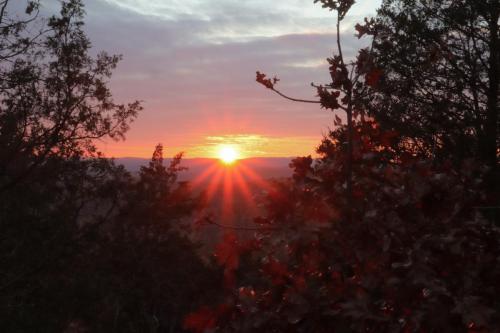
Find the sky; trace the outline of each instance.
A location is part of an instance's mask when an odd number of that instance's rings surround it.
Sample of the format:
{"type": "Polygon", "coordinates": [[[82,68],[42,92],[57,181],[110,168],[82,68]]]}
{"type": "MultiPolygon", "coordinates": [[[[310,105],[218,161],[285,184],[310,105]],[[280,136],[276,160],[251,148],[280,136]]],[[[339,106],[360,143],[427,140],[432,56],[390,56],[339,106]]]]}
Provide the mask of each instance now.
{"type": "MultiPolygon", "coordinates": [[[[108,157],[150,157],[157,143],[164,143],[167,156],[183,151],[187,158],[215,156],[217,147],[224,144],[238,146],[240,157],[287,157],[313,154],[322,137],[333,125],[333,114],[314,104],[304,104],[287,101],[255,82],[256,70],[281,78],[278,89],[287,94],[298,98],[315,99],[315,91],[309,83],[328,83],[329,76],[326,58],[332,55],[335,39],[334,30],[336,22],[332,13],[309,0],[84,0],[87,14],[85,29],[91,40],[95,51],[104,50],[113,54],[122,54],[123,58],[109,83],[116,102],[143,101],[144,108],[123,141],[104,140],[97,144],[108,157]]],[[[381,0],[358,0],[343,24],[341,34],[347,56],[353,56],[356,50],[368,42],[354,38],[354,25],[365,17],[374,15],[381,0]]],[[[53,13],[58,7],[57,0],[42,0],[43,13],[53,13]]]]}

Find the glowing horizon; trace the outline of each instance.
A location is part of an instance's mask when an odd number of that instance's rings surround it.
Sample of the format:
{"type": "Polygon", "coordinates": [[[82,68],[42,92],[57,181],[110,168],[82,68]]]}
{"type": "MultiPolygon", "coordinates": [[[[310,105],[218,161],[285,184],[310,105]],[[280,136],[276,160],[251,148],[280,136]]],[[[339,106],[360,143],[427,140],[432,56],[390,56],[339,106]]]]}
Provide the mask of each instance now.
{"type": "MultiPolygon", "coordinates": [[[[156,144],[162,142],[165,147],[165,157],[184,151],[186,158],[218,158],[213,148],[221,143],[236,144],[240,147],[240,158],[259,157],[289,157],[313,155],[323,136],[333,124],[333,115],[318,106],[289,102],[270,92],[254,81],[256,70],[280,77],[280,90],[291,96],[307,99],[317,98],[315,89],[310,86],[311,82],[322,84],[331,80],[326,59],[333,51],[335,39],[335,20],[331,13],[311,0],[290,0],[237,2],[230,0],[97,0],[86,2],[86,27],[95,52],[103,50],[113,54],[124,54],[110,81],[110,87],[116,103],[125,103],[135,100],[143,101],[144,110],[130,127],[124,142],[108,140],[98,142],[98,148],[108,157],[129,157],[150,158],[156,144]]],[[[355,24],[374,14],[381,0],[359,0],[354,6],[341,29],[347,58],[355,57],[354,50],[367,44],[367,40],[358,40],[355,36],[355,24]]],[[[43,10],[49,15],[60,6],[56,0],[43,1],[43,10]]]]}
{"type": "Polygon", "coordinates": [[[239,154],[239,150],[237,146],[233,145],[231,145],[223,144],[217,148],[217,154],[219,159],[222,163],[226,165],[230,165],[234,163],[240,158],[239,154]]]}
{"type": "MultiPolygon", "coordinates": [[[[183,152],[186,158],[207,158],[220,159],[220,146],[226,146],[237,147],[237,158],[241,159],[263,157],[293,157],[300,156],[315,155],[315,148],[319,144],[322,137],[319,135],[315,137],[270,137],[259,135],[240,134],[236,135],[207,136],[200,138],[194,138],[193,143],[180,146],[172,146],[167,143],[163,142],[165,149],[165,157],[172,156],[179,152],[183,152]],[[196,145],[196,141],[201,142],[196,145]]],[[[130,146],[123,143],[101,142],[98,146],[106,157],[122,158],[126,157],[135,158],[150,158],[154,148],[147,144],[134,146],[130,146]]]]}
{"type": "MultiPolygon", "coordinates": [[[[253,168],[243,163],[235,163],[227,165],[220,161],[207,166],[204,171],[189,182],[191,188],[196,191],[201,190],[203,194],[204,201],[206,207],[213,207],[218,205],[220,214],[219,218],[226,226],[234,226],[237,222],[236,214],[237,210],[238,198],[240,198],[250,210],[259,209],[254,197],[256,187],[260,191],[271,191],[272,184],[255,172],[253,168]],[[254,186],[253,191],[249,186],[254,186]]],[[[207,212],[200,211],[199,216],[194,219],[196,220],[206,215],[207,212]]],[[[261,162],[255,161],[256,165],[260,165],[261,162]]]]}

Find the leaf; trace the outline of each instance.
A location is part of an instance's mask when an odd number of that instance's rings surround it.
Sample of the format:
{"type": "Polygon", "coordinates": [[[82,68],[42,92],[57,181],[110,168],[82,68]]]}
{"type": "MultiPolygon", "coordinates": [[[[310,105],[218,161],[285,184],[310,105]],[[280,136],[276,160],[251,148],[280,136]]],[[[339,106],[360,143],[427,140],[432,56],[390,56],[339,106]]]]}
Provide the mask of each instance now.
{"type": "Polygon", "coordinates": [[[289,273],[287,267],[283,264],[277,261],[273,258],[269,258],[268,262],[263,268],[266,273],[269,274],[272,279],[272,283],[275,285],[280,285],[286,282],[285,278],[289,275],[289,273]]]}
{"type": "Polygon", "coordinates": [[[335,10],[338,11],[340,20],[341,19],[343,19],[349,10],[355,2],[354,0],[314,0],[314,3],[321,2],[323,8],[327,8],[331,10],[335,10]]]}
{"type": "Polygon", "coordinates": [[[356,69],[358,73],[363,74],[368,73],[373,67],[373,58],[370,52],[367,48],[364,48],[359,51],[357,58],[356,65],[356,69]]]}
{"type": "Polygon", "coordinates": [[[380,69],[376,69],[378,68],[371,70],[370,72],[366,74],[365,78],[366,82],[366,84],[372,87],[376,87],[378,84],[383,74],[383,71],[380,69]]]}
{"type": "Polygon", "coordinates": [[[326,109],[329,109],[334,110],[339,108],[340,104],[338,103],[338,99],[340,95],[340,91],[335,91],[331,92],[326,89],[326,88],[322,87],[318,87],[317,92],[318,90],[318,95],[320,98],[321,106],[326,109]]]}
{"type": "Polygon", "coordinates": [[[204,306],[197,311],[189,314],[184,318],[183,324],[183,328],[191,331],[197,333],[202,333],[206,330],[215,329],[217,322],[215,314],[213,310],[206,306],[204,306]]]}
{"type": "Polygon", "coordinates": [[[38,9],[39,5],[38,3],[34,1],[30,1],[27,6],[25,12],[26,14],[30,15],[34,12],[33,11],[38,9]]]}
{"type": "Polygon", "coordinates": [[[359,39],[365,35],[368,31],[367,27],[364,25],[362,25],[358,23],[355,26],[355,30],[359,33],[355,36],[359,39]]]}
{"type": "Polygon", "coordinates": [[[272,80],[267,78],[266,79],[266,74],[258,72],[257,70],[256,75],[256,81],[264,86],[269,89],[274,89],[274,85],[280,80],[276,77],[275,76],[272,80]]]}
{"type": "Polygon", "coordinates": [[[336,126],[340,126],[342,125],[342,121],[341,118],[336,115],[335,116],[334,125],[336,126]]]}
{"type": "Polygon", "coordinates": [[[237,238],[234,234],[226,234],[224,237],[223,242],[217,245],[214,254],[218,263],[225,266],[228,270],[233,270],[239,267],[239,248],[237,238]]]}
{"type": "Polygon", "coordinates": [[[365,23],[366,24],[362,25],[358,23],[355,26],[355,30],[359,33],[355,36],[359,39],[365,35],[366,34],[371,35],[375,35],[376,33],[375,21],[373,18],[369,19],[365,17],[364,19],[365,23]]]}
{"type": "Polygon", "coordinates": [[[471,324],[478,327],[485,327],[489,322],[491,316],[495,315],[496,311],[483,303],[481,297],[471,296],[465,296],[461,302],[459,302],[453,310],[454,313],[459,313],[462,317],[464,324],[471,324]]]}

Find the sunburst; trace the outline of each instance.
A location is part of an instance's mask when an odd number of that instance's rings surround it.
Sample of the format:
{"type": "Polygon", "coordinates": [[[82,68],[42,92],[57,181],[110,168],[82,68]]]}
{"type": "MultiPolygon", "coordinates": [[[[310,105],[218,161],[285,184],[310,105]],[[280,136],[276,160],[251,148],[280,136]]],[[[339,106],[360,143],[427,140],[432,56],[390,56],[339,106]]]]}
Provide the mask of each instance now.
{"type": "Polygon", "coordinates": [[[237,147],[232,145],[221,145],[217,150],[217,154],[221,162],[226,165],[230,165],[234,163],[239,157],[239,153],[237,147]]]}

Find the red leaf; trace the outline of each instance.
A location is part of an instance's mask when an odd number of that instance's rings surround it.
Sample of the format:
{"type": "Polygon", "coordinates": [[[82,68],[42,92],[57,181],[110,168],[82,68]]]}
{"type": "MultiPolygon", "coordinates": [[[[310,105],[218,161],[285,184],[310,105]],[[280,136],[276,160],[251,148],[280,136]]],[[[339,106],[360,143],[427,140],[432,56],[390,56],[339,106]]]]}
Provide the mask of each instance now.
{"type": "Polygon", "coordinates": [[[236,280],[235,271],[234,269],[230,269],[226,268],[224,271],[224,286],[229,289],[233,288],[236,284],[236,280]]]}
{"type": "Polygon", "coordinates": [[[184,318],[183,323],[183,327],[185,330],[189,330],[196,333],[201,333],[207,330],[212,330],[217,326],[217,322],[219,318],[227,314],[231,310],[229,305],[225,304],[220,304],[215,308],[211,308],[207,306],[203,306],[198,310],[189,314],[184,318]]]}
{"type": "Polygon", "coordinates": [[[366,82],[366,84],[372,87],[374,87],[377,85],[383,74],[383,71],[379,69],[373,69],[373,70],[366,74],[365,78],[366,82]]]}
{"type": "Polygon", "coordinates": [[[342,125],[342,121],[341,118],[336,115],[335,116],[334,125],[336,126],[340,126],[342,125]]]}
{"type": "Polygon", "coordinates": [[[266,273],[269,274],[272,279],[272,283],[276,285],[279,285],[285,283],[285,279],[288,275],[289,273],[287,267],[283,264],[275,260],[271,257],[268,262],[263,268],[266,273]]]}
{"type": "Polygon", "coordinates": [[[369,50],[365,48],[360,50],[358,55],[356,64],[357,68],[357,72],[361,74],[364,74],[370,71],[373,67],[373,59],[371,55],[369,50]]]}
{"type": "Polygon", "coordinates": [[[228,270],[233,270],[239,267],[239,247],[237,239],[234,234],[226,234],[224,237],[223,242],[217,245],[214,254],[218,263],[225,266],[228,270]]]}
{"type": "Polygon", "coordinates": [[[256,73],[256,81],[264,86],[269,89],[274,89],[274,85],[280,80],[277,78],[276,77],[271,80],[271,79],[266,78],[266,74],[260,73],[258,70],[256,73]]]}
{"type": "Polygon", "coordinates": [[[391,146],[392,141],[398,137],[399,135],[400,134],[396,131],[392,130],[393,131],[386,131],[383,133],[382,134],[380,140],[382,145],[387,147],[390,146],[391,146]]]}
{"type": "Polygon", "coordinates": [[[183,324],[183,328],[197,333],[201,333],[207,330],[215,328],[217,323],[216,316],[214,311],[208,307],[204,306],[197,311],[189,314],[184,318],[183,324]]]}
{"type": "Polygon", "coordinates": [[[306,280],[304,276],[302,275],[298,276],[296,276],[293,281],[295,287],[297,291],[302,292],[306,290],[307,286],[306,280]]]}
{"type": "Polygon", "coordinates": [[[369,30],[368,29],[365,25],[362,25],[358,23],[355,25],[355,29],[358,33],[359,34],[355,37],[358,37],[359,40],[364,34],[368,33],[369,30]]]}
{"type": "Polygon", "coordinates": [[[339,91],[335,91],[331,92],[327,90],[328,89],[322,87],[318,87],[317,92],[318,90],[318,95],[320,98],[321,105],[323,108],[330,109],[334,110],[340,107],[338,100],[340,93],[339,91]]]}

